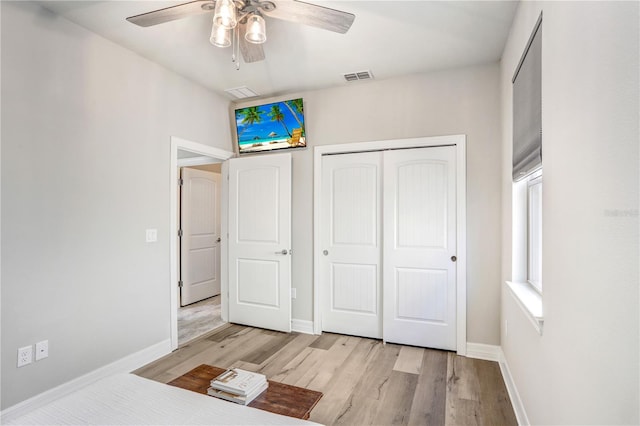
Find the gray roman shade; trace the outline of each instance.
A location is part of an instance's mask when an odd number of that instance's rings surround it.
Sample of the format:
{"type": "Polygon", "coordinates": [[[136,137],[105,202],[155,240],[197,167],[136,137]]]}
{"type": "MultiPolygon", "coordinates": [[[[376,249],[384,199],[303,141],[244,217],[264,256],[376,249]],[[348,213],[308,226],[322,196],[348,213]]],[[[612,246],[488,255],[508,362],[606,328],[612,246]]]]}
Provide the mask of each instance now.
{"type": "Polygon", "coordinates": [[[523,178],[541,166],[542,156],[541,95],[541,33],[542,13],[538,20],[514,75],[513,80],[513,177],[515,181],[523,178]]]}

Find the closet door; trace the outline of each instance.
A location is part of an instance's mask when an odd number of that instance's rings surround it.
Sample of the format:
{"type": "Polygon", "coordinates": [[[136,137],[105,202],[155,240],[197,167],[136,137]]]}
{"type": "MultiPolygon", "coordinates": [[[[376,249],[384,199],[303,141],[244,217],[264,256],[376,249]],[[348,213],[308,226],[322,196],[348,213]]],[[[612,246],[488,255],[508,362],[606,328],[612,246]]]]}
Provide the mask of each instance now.
{"type": "Polygon", "coordinates": [[[327,155],[322,160],[322,196],[321,219],[323,252],[320,260],[322,330],[326,331],[375,338],[382,338],[380,273],[381,243],[381,152],[327,155]]]}
{"type": "Polygon", "coordinates": [[[455,146],[386,151],[384,155],[384,246],[383,252],[384,286],[384,312],[383,329],[385,341],[417,346],[456,350],[456,270],[455,266],[456,246],[456,177],[455,146]]]}

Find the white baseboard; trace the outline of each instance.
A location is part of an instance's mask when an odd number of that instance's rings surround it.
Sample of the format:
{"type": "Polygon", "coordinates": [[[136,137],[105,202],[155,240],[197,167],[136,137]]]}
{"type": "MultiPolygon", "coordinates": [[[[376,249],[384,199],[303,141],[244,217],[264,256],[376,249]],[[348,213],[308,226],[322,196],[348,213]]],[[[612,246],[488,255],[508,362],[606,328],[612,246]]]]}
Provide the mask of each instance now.
{"type": "Polygon", "coordinates": [[[291,319],[291,327],[292,331],[293,331],[305,334],[314,334],[313,321],[302,320],[298,319],[291,319]]]}
{"type": "Polygon", "coordinates": [[[466,357],[472,358],[492,361],[499,362],[501,359],[501,355],[502,351],[500,346],[484,344],[467,342],[467,352],[466,357]]]}
{"type": "Polygon", "coordinates": [[[530,424],[523,404],[510,371],[507,361],[501,348],[500,349],[500,357],[499,364],[505,385],[508,393],[519,425],[522,426],[529,426],[530,424]]]}
{"type": "Polygon", "coordinates": [[[55,400],[98,380],[119,373],[128,373],[141,367],[171,352],[171,339],[163,341],[125,357],[112,363],[99,368],[77,378],[62,384],[19,403],[10,407],[0,412],[0,424],[3,424],[11,420],[19,417],[50,402],[55,400]]]}

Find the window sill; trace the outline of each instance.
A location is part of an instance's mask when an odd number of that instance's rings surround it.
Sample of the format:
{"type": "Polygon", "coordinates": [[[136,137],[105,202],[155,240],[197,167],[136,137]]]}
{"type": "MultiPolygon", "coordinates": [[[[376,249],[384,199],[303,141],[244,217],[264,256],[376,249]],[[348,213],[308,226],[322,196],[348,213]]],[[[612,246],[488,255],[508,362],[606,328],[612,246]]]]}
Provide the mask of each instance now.
{"type": "Polygon", "coordinates": [[[506,283],[513,297],[521,308],[536,330],[538,334],[542,335],[544,319],[543,315],[542,298],[541,294],[534,289],[529,283],[513,282],[507,281],[506,283]]]}

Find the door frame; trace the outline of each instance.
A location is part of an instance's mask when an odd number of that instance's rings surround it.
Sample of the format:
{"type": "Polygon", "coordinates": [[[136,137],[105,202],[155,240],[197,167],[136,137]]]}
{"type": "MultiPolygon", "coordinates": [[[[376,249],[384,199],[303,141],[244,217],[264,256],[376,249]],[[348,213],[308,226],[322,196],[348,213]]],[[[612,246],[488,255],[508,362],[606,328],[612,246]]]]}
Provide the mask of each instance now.
{"type": "MultiPolygon", "coordinates": [[[[176,188],[178,181],[178,167],[182,165],[191,165],[212,163],[224,161],[235,156],[235,153],[173,136],[170,139],[170,224],[169,228],[170,252],[170,275],[169,279],[170,293],[170,338],[172,351],[178,348],[178,307],[179,303],[178,288],[178,258],[177,254],[178,246],[178,200],[176,188]],[[184,164],[178,157],[178,151],[188,151],[199,156],[186,159],[188,164],[184,164]]],[[[223,178],[222,185],[221,214],[221,235],[226,235],[227,231],[226,214],[228,195],[225,186],[227,180],[223,178]]],[[[226,255],[227,245],[224,237],[220,245],[221,255],[221,284],[226,280],[226,255]]],[[[221,285],[221,299],[223,318],[226,322],[226,286],[221,285]]],[[[224,178],[224,162],[223,164],[223,176],[224,178]]]]}
{"type": "Polygon", "coordinates": [[[313,281],[313,324],[314,334],[321,334],[320,300],[321,288],[320,282],[321,244],[321,211],[322,156],[328,154],[339,154],[400,149],[445,146],[456,146],[456,230],[457,234],[456,291],[456,315],[457,319],[456,340],[456,350],[458,355],[466,356],[467,348],[466,336],[467,332],[466,319],[466,266],[467,262],[466,249],[466,135],[449,135],[445,136],[387,140],[318,146],[314,147],[314,227],[313,231],[314,239],[313,262],[314,266],[313,281]]]}

